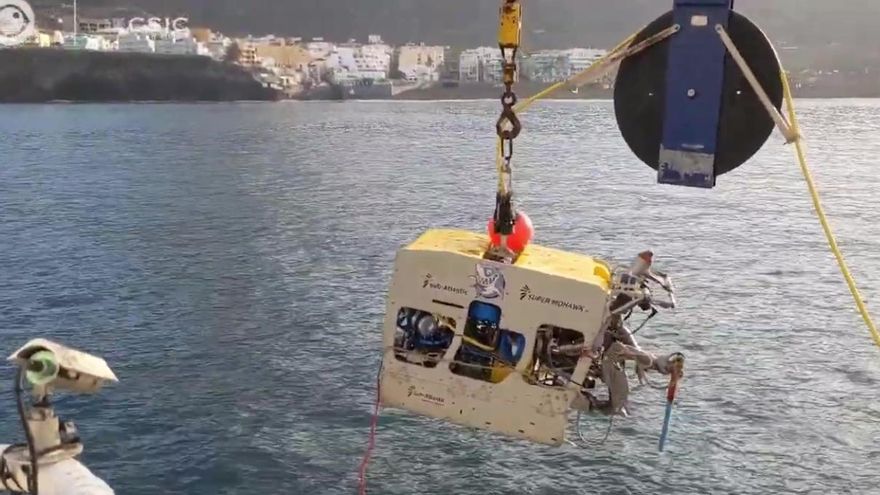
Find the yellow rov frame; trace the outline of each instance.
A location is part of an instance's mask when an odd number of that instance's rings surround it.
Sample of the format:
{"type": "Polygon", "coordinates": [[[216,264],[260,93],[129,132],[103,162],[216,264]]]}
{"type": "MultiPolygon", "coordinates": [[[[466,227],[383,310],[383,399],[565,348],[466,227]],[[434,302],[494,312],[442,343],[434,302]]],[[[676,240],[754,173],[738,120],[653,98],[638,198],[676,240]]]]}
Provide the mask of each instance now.
{"type": "MultiPolygon", "coordinates": [[[[488,236],[465,231],[436,229],[428,231],[398,252],[388,298],[383,334],[385,352],[380,377],[380,395],[383,404],[451,422],[550,445],[563,444],[572,406],[581,394],[577,385],[543,385],[537,378],[536,342],[542,329],[555,328],[579,334],[578,340],[589,347],[597,335],[604,321],[612,274],[608,264],[590,257],[534,245],[528,246],[513,264],[503,264],[483,259],[489,244],[488,236]],[[474,310],[497,310],[499,328],[515,339],[510,354],[517,359],[493,359],[484,375],[475,377],[473,371],[462,373],[462,348],[467,347],[479,354],[498,357],[499,350],[467,333],[474,327],[474,310]],[[451,343],[446,349],[427,355],[401,348],[400,314],[432,315],[434,324],[446,327],[451,343]]],[[[592,363],[589,357],[581,355],[571,377],[571,383],[582,383],[592,363]]]]}

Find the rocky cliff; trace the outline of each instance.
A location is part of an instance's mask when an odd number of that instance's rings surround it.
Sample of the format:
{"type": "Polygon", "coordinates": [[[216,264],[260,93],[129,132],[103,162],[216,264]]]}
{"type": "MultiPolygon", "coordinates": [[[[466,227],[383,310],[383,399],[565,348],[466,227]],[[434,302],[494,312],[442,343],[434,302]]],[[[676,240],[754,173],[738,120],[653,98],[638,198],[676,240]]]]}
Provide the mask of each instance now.
{"type": "Polygon", "coordinates": [[[12,50],[0,50],[0,102],[42,102],[58,100],[104,102],[109,101],[220,101],[243,100],[275,100],[281,96],[275,91],[265,88],[241,67],[217,62],[206,57],[82,51],[67,51],[59,49],[16,49],[12,50]]]}

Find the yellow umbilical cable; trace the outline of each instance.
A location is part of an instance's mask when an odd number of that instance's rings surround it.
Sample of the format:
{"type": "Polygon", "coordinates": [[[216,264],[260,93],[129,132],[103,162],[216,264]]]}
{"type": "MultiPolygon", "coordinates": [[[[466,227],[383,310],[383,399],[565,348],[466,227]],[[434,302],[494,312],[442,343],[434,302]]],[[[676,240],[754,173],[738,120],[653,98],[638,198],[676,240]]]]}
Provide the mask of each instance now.
{"type": "MultiPolygon", "coordinates": [[[[809,169],[801,138],[799,137],[794,142],[797,157],[817,214],[831,250],[835,257],[859,311],[876,345],[880,348],[880,335],[868,311],[840,250],[823,209],[818,192],[809,169]]],[[[786,103],[790,124],[796,136],[800,136],[800,132],[787,73],[783,70],[780,75],[782,80],[784,98],[786,103]]]]}

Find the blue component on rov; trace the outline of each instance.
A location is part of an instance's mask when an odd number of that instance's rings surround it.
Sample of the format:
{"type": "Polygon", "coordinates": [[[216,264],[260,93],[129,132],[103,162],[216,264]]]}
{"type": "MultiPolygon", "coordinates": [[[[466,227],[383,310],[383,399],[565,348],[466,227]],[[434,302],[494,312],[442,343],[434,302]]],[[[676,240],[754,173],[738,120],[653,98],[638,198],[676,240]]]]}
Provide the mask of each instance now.
{"type": "Polygon", "coordinates": [[[724,80],[726,50],[716,29],[716,25],[727,27],[734,0],[674,0],[673,22],[681,28],[670,40],[666,76],[665,115],[663,125],[663,137],[659,156],[658,183],[711,189],[716,183],[715,162],[724,80]]]}

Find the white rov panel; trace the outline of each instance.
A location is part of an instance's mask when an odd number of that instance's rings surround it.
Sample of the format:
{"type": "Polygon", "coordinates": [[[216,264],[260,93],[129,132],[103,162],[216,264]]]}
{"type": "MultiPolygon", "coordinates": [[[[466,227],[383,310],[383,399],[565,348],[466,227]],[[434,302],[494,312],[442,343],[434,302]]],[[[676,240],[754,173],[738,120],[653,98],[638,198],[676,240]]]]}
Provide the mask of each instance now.
{"type": "MultiPolygon", "coordinates": [[[[512,266],[481,260],[481,248],[488,244],[484,236],[459,231],[430,231],[398,254],[388,298],[383,338],[385,354],[381,380],[382,401],[386,405],[461,424],[552,445],[563,443],[571,404],[579,392],[563,385],[541,385],[534,370],[540,357],[534,355],[540,332],[550,327],[580,342],[591,343],[601,326],[608,290],[608,267],[588,257],[532,246],[512,266]]],[[[591,361],[580,357],[574,370],[573,379],[582,382],[591,361]]]]}

